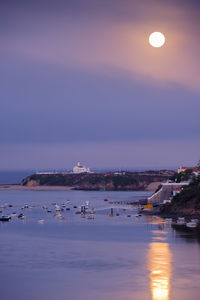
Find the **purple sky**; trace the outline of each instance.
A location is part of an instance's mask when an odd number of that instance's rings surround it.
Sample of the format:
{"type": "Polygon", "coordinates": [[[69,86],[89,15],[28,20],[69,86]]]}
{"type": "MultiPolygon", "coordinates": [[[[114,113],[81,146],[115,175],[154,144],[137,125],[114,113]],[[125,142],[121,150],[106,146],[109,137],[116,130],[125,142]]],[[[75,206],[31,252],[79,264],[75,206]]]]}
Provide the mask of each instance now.
{"type": "Polygon", "coordinates": [[[0,169],[19,169],[70,168],[78,161],[95,168],[113,167],[152,168],[175,167],[179,165],[194,165],[200,158],[200,62],[199,58],[200,48],[200,1],[172,0],[167,1],[157,0],[75,0],[71,1],[49,0],[22,1],[6,0],[0,2],[0,97],[1,101],[0,118],[0,169]],[[149,46],[148,37],[152,31],[162,31],[167,39],[164,47],[157,49],[149,46]]]}

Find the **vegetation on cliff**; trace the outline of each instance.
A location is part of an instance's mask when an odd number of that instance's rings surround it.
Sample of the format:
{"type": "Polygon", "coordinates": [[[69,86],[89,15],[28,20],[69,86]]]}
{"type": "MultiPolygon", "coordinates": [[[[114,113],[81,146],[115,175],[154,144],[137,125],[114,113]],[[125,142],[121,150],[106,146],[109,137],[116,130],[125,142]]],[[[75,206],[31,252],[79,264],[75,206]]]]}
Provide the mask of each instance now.
{"type": "Polygon", "coordinates": [[[186,171],[179,173],[174,173],[170,178],[171,181],[179,183],[185,181],[191,180],[195,178],[195,174],[194,176],[193,171],[192,169],[187,169],[186,171]]]}
{"type": "Polygon", "coordinates": [[[134,172],[110,173],[84,173],[80,174],[66,173],[44,174],[34,174],[26,178],[22,181],[22,185],[27,186],[35,185],[56,186],[66,186],[74,189],[83,190],[98,190],[102,189],[109,190],[145,190],[150,183],[155,182],[161,182],[167,180],[175,172],[171,171],[164,170],[162,171],[134,172]]]}
{"type": "Polygon", "coordinates": [[[167,204],[162,207],[162,212],[179,212],[191,214],[200,214],[200,175],[198,176],[194,176],[192,179],[191,183],[187,186],[185,186],[181,192],[174,197],[171,203],[172,204],[167,204]]]}

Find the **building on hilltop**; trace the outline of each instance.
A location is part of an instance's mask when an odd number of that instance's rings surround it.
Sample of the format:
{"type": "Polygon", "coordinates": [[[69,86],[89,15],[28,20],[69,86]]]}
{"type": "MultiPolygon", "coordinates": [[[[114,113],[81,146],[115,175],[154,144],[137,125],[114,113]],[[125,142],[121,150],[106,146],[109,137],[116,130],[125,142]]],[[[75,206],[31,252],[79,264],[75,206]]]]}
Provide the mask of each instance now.
{"type": "Polygon", "coordinates": [[[200,167],[190,167],[180,166],[178,169],[178,173],[181,173],[186,171],[187,170],[192,170],[192,172],[196,175],[198,175],[200,171],[200,167]]]}
{"type": "Polygon", "coordinates": [[[88,168],[84,166],[81,165],[79,161],[78,163],[75,167],[74,165],[73,172],[73,173],[77,174],[84,173],[92,173],[92,171],[88,168]]]}

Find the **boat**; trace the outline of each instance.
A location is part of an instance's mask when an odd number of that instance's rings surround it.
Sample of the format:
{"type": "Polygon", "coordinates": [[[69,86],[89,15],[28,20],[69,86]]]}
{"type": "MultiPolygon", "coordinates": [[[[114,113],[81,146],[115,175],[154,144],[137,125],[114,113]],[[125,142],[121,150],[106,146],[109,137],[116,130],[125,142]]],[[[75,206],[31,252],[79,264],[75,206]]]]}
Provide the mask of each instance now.
{"type": "Polygon", "coordinates": [[[18,215],[18,218],[23,218],[24,217],[24,213],[23,215],[22,213],[18,215]]]}
{"type": "Polygon", "coordinates": [[[186,222],[186,227],[191,228],[196,228],[198,225],[198,221],[199,223],[198,219],[191,219],[191,221],[187,223],[186,222]]]}
{"type": "Polygon", "coordinates": [[[45,220],[43,219],[39,220],[38,221],[39,224],[44,224],[45,222],[45,220]]]}
{"type": "Polygon", "coordinates": [[[22,213],[18,215],[18,218],[22,219],[20,220],[25,220],[26,218],[26,216],[22,213]]]}
{"type": "Polygon", "coordinates": [[[13,214],[12,212],[10,216],[12,217],[10,218],[17,217],[17,213],[13,212],[13,214]]]}
{"type": "Polygon", "coordinates": [[[60,206],[56,204],[55,207],[55,209],[58,213],[58,211],[62,211],[61,210],[60,206]]]}
{"type": "Polygon", "coordinates": [[[176,223],[176,225],[182,225],[180,226],[186,225],[186,222],[184,217],[179,217],[176,223]]]}
{"type": "Polygon", "coordinates": [[[0,217],[0,221],[4,222],[8,222],[11,218],[11,217],[7,215],[3,215],[0,217]]]}
{"type": "Polygon", "coordinates": [[[172,223],[173,222],[172,218],[165,218],[165,221],[168,223],[172,223]]]}

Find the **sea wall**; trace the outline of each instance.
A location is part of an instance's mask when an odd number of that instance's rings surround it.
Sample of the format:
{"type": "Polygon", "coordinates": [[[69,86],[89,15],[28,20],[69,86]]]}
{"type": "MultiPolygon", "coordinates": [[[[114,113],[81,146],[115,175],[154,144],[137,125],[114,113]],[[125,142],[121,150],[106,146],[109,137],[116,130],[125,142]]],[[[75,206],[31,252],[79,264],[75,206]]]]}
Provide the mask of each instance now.
{"type": "Polygon", "coordinates": [[[172,195],[173,189],[182,187],[183,186],[188,185],[188,181],[187,183],[181,182],[183,183],[163,183],[158,191],[153,194],[153,195],[148,198],[148,203],[152,204],[155,203],[161,203],[165,200],[170,200],[172,199],[172,195]]]}

